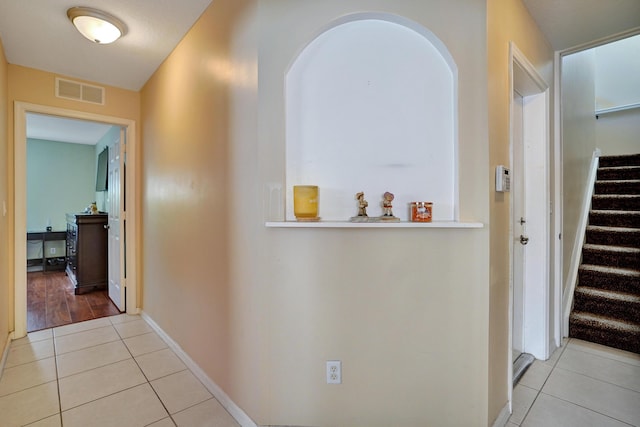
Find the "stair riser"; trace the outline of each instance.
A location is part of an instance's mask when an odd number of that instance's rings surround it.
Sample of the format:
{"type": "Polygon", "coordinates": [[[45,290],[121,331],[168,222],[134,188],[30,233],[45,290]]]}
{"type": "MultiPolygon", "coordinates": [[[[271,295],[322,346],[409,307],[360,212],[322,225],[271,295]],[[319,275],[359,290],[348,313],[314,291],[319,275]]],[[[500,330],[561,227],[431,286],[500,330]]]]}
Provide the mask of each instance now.
{"type": "Polygon", "coordinates": [[[638,268],[640,265],[640,254],[636,253],[615,253],[599,250],[583,249],[582,257],[582,263],[585,264],[624,268],[638,268]]]}
{"type": "Polygon", "coordinates": [[[586,243],[590,244],[611,245],[640,248],[640,230],[631,233],[619,232],[612,232],[597,230],[587,230],[586,235],[586,243]]]}
{"type": "Polygon", "coordinates": [[[576,293],[574,300],[574,310],[582,312],[589,313],[596,315],[604,315],[622,321],[630,321],[640,323],[640,302],[625,301],[596,297],[595,296],[576,293]]]}
{"type": "Polygon", "coordinates": [[[589,215],[589,225],[613,227],[640,228],[640,212],[636,213],[635,212],[617,213],[616,214],[604,211],[606,212],[591,212],[589,215]]]}
{"type": "Polygon", "coordinates": [[[596,181],[594,188],[594,194],[640,194],[640,184],[637,180],[635,181],[624,182],[616,181],[596,181]]]}
{"type": "Polygon", "coordinates": [[[577,324],[574,322],[570,321],[569,330],[569,336],[575,338],[616,348],[637,353],[640,353],[640,341],[636,334],[629,333],[625,333],[621,331],[613,330],[606,328],[599,328],[588,325],[577,324]]]}
{"type": "Polygon", "coordinates": [[[640,294],[640,279],[636,277],[631,277],[592,271],[580,269],[578,277],[578,285],[591,287],[606,290],[618,291],[633,294],[640,294]]]}
{"type": "Polygon", "coordinates": [[[609,167],[632,166],[640,166],[640,154],[632,154],[634,155],[612,156],[601,156],[599,159],[599,167],[609,167]]]}
{"type": "Polygon", "coordinates": [[[598,169],[597,174],[597,180],[619,180],[640,179],[640,167],[636,167],[638,168],[620,170],[598,169]]]}
{"type": "Polygon", "coordinates": [[[636,197],[617,198],[613,197],[602,198],[594,197],[592,200],[592,209],[597,210],[621,210],[640,211],[640,194],[636,197]]]}
{"type": "Polygon", "coordinates": [[[600,181],[613,180],[636,179],[640,179],[640,167],[635,168],[619,170],[615,169],[598,169],[598,173],[597,178],[600,181]]]}

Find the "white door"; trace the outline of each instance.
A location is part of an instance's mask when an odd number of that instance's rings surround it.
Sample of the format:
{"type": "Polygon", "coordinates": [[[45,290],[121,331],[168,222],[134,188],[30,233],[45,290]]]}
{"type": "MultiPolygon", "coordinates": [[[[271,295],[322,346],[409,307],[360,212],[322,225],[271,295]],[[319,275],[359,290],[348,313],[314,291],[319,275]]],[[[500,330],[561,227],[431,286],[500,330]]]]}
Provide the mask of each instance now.
{"type": "Polygon", "coordinates": [[[123,226],[124,219],[123,208],[121,201],[124,197],[124,184],[121,178],[121,160],[124,159],[124,132],[122,128],[118,139],[109,145],[108,191],[107,193],[108,201],[108,224],[109,278],[108,293],[110,298],[120,311],[125,311],[125,291],[123,269],[124,262],[123,237],[124,237],[123,226]]]}
{"type": "Polygon", "coordinates": [[[548,88],[535,69],[512,44],[513,63],[513,91],[511,124],[513,133],[511,145],[512,165],[512,208],[511,227],[513,263],[512,268],[512,349],[520,348],[522,352],[542,360],[548,359],[552,331],[557,318],[551,312],[553,296],[550,286],[550,230],[549,226],[551,217],[549,175],[548,88]]]}
{"type": "Polygon", "coordinates": [[[513,282],[512,297],[512,346],[513,360],[515,361],[519,355],[523,353],[525,348],[524,337],[524,294],[526,243],[528,243],[526,231],[525,202],[525,178],[524,143],[523,97],[514,90],[513,96],[512,137],[512,158],[511,177],[512,216],[511,223],[513,240],[512,245],[513,256],[512,261],[513,282]]]}

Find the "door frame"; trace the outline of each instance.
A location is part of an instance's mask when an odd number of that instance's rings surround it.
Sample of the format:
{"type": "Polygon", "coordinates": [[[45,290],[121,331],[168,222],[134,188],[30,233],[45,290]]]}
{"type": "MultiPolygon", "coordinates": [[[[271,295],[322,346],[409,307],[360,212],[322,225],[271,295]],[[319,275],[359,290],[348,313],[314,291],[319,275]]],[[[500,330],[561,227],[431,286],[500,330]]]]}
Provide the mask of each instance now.
{"type": "MultiPolygon", "coordinates": [[[[561,318],[561,285],[557,279],[557,272],[561,265],[559,259],[559,242],[553,238],[557,230],[557,218],[561,218],[561,206],[557,203],[559,192],[559,183],[552,169],[558,160],[555,155],[555,144],[551,148],[550,105],[550,90],[549,86],[522,52],[511,41],[509,50],[510,118],[510,161],[513,165],[513,93],[517,90],[524,98],[524,156],[527,163],[535,162],[535,167],[525,168],[525,186],[529,189],[539,188],[541,191],[525,191],[525,212],[529,227],[527,231],[530,241],[525,258],[524,327],[525,352],[530,353],[539,359],[548,359],[554,344],[558,345],[560,338],[558,334],[561,318]]],[[[509,390],[512,390],[513,372],[512,340],[513,328],[513,247],[510,242],[509,254],[510,273],[509,294],[509,325],[508,372],[509,390]]],[[[509,241],[514,242],[513,209],[513,201],[511,197],[509,241]]]]}
{"type": "Polygon", "coordinates": [[[137,262],[136,249],[137,235],[136,188],[137,184],[136,177],[136,124],[134,120],[42,105],[16,101],[14,105],[14,273],[14,339],[20,338],[26,335],[27,331],[26,240],[21,237],[26,236],[26,120],[27,113],[33,113],[98,122],[124,127],[126,134],[128,166],[125,170],[126,181],[127,231],[129,238],[125,239],[127,272],[126,293],[126,309],[128,314],[138,314],[140,310],[138,301],[139,285],[137,278],[137,262]]]}

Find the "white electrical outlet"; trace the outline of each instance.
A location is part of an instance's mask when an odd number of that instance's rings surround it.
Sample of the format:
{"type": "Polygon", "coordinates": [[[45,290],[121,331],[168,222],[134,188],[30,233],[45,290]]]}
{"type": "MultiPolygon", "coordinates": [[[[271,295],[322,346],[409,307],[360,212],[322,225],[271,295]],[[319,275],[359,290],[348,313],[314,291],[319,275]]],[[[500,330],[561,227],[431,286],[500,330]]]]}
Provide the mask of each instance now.
{"type": "Polygon", "coordinates": [[[50,254],[56,254],[56,249],[57,248],[54,247],[50,248],[50,254]]]}
{"type": "Polygon", "coordinates": [[[341,361],[338,360],[326,361],[326,378],[327,384],[341,384],[342,381],[341,376],[341,361]]]}

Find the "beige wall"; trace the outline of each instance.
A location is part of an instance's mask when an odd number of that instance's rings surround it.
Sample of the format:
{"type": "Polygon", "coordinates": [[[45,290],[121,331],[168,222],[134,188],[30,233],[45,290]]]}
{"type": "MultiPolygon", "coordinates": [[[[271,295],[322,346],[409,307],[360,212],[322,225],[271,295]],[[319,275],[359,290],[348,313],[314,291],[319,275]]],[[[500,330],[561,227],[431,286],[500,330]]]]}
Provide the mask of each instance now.
{"type": "Polygon", "coordinates": [[[601,115],[595,124],[596,132],[596,146],[602,151],[602,155],[611,155],[634,154],[640,153],[640,109],[635,109],[601,115]]]}
{"type": "Polygon", "coordinates": [[[143,308],[205,371],[222,388],[254,419],[265,420],[267,416],[266,350],[268,345],[266,289],[256,278],[259,273],[257,243],[263,226],[257,219],[261,205],[250,186],[258,186],[255,146],[257,138],[257,2],[237,1],[215,1],[142,89],[143,179],[143,205],[144,287],[143,308]]]}
{"type": "Polygon", "coordinates": [[[573,252],[581,250],[582,242],[575,242],[587,188],[587,183],[591,161],[596,147],[596,121],[594,113],[595,87],[595,54],[593,50],[588,50],[565,56],[562,61],[562,96],[563,181],[563,275],[565,279],[564,286],[569,286],[567,276],[571,263],[573,252]]]}
{"type": "Polygon", "coordinates": [[[461,218],[488,223],[488,163],[486,23],[485,1],[334,1],[316,2],[292,0],[244,1],[215,1],[142,91],[143,130],[144,310],[171,335],[222,389],[259,424],[379,426],[453,425],[482,426],[487,424],[489,284],[488,230],[400,229],[265,229],[264,192],[269,183],[284,183],[284,75],[298,52],[334,20],[346,14],[369,10],[399,14],[428,28],[442,40],[458,64],[460,100],[459,122],[461,218]],[[344,383],[336,387],[325,384],[325,360],[342,359],[344,383]]]}
{"type": "MultiPolygon", "coordinates": [[[[510,254],[509,227],[511,214],[509,193],[497,193],[493,191],[495,166],[502,164],[510,165],[510,100],[512,96],[509,86],[509,44],[512,40],[551,88],[553,84],[553,52],[545,38],[521,1],[505,0],[488,0],[488,26],[487,41],[489,48],[489,99],[488,106],[489,114],[490,168],[486,172],[490,177],[491,185],[484,188],[485,193],[489,189],[491,220],[490,302],[489,339],[489,422],[491,423],[507,403],[508,395],[508,376],[509,330],[509,298],[510,254]]],[[[551,137],[552,122],[550,122],[549,142],[551,137]]],[[[550,102],[554,98],[551,91],[549,98],[550,102]]]]}
{"type": "Polygon", "coordinates": [[[10,240],[9,238],[10,234],[8,217],[3,214],[3,208],[2,203],[8,203],[8,192],[8,132],[7,119],[8,97],[7,93],[8,89],[8,67],[1,39],[0,41],[0,359],[4,350],[8,334],[12,330],[13,318],[13,305],[10,295],[12,295],[10,288],[12,282],[12,278],[9,274],[10,270],[10,240]]]}
{"type": "MultiPolygon", "coordinates": [[[[9,262],[8,269],[11,280],[19,274],[26,274],[25,271],[14,271],[14,231],[16,219],[14,213],[14,190],[15,182],[14,175],[17,171],[14,167],[14,103],[17,101],[45,106],[53,107],[133,120],[137,122],[140,118],[140,93],[113,87],[105,86],[105,105],[98,105],[59,98],[55,97],[55,77],[71,78],[67,76],[61,76],[51,73],[15,65],[8,64],[8,96],[7,107],[8,163],[7,167],[8,175],[8,226],[9,262]]],[[[10,285],[9,298],[11,302],[9,313],[10,323],[10,329],[13,330],[14,308],[14,287],[10,285]]],[[[84,82],[80,79],[70,78],[74,80],[84,82]]],[[[94,82],[85,82],[91,84],[97,84],[94,82]]]]}

